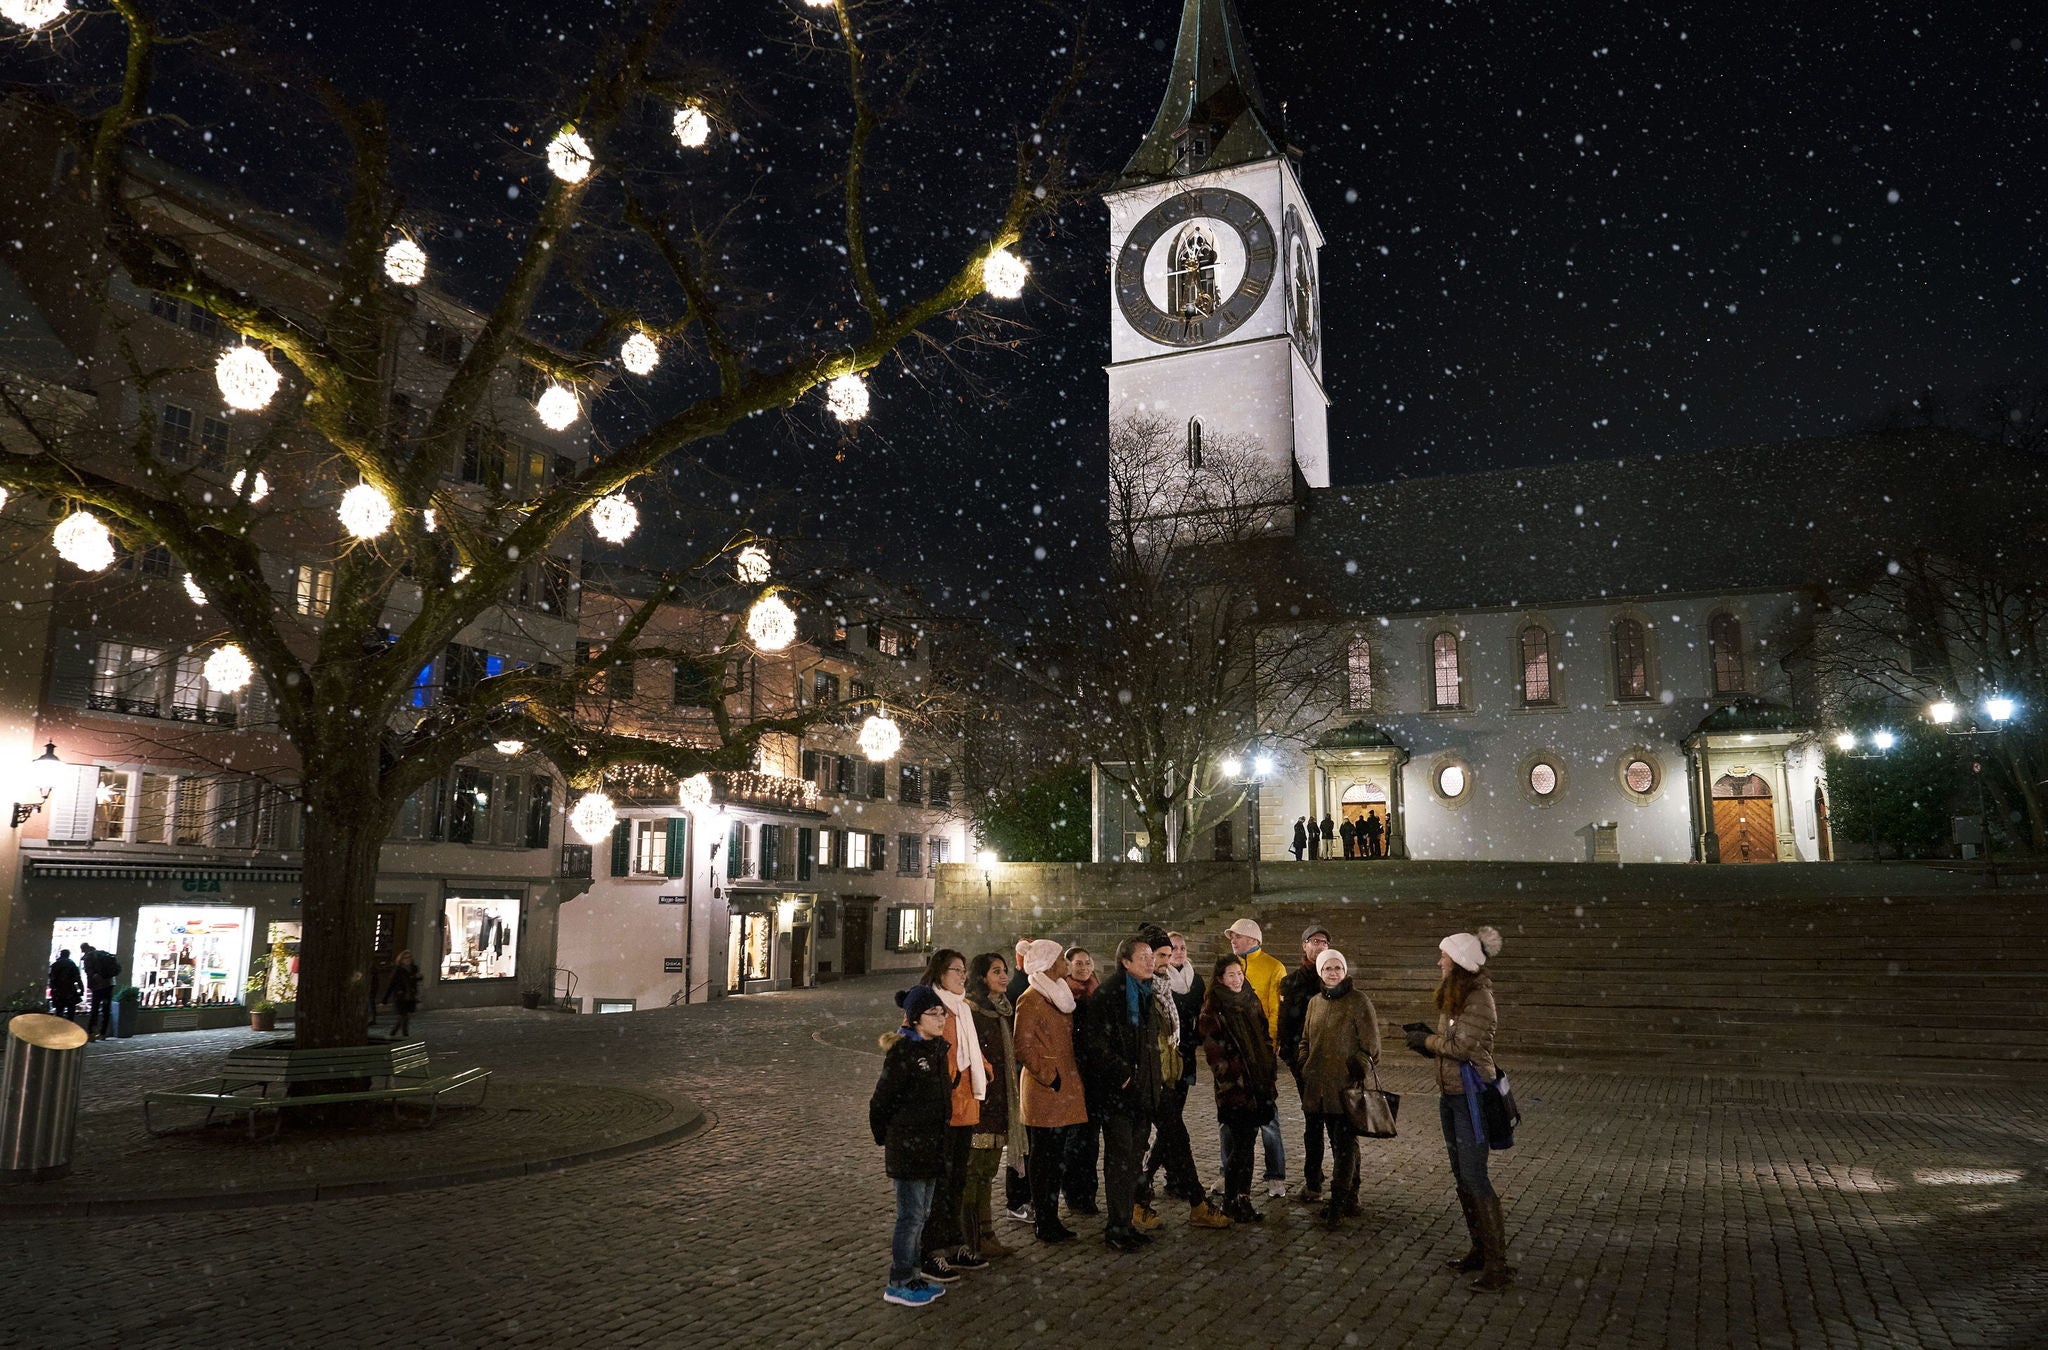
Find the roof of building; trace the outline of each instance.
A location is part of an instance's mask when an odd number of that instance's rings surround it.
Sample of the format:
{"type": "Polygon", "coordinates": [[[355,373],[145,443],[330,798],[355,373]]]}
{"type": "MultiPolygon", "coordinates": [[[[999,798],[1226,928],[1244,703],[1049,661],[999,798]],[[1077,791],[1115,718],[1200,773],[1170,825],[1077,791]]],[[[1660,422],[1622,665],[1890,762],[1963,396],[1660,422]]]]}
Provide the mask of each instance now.
{"type": "Polygon", "coordinates": [[[0,368],[58,383],[72,382],[82,376],[79,359],[63,342],[10,266],[0,261],[0,368]]]}
{"type": "Polygon", "coordinates": [[[1122,173],[1120,186],[1133,186],[1174,176],[1182,133],[1187,127],[1216,128],[1208,155],[1188,167],[1201,171],[1280,156],[1284,140],[1260,93],[1236,11],[1230,0],[1185,0],[1168,87],[1152,127],[1122,173]]]}
{"type": "Polygon", "coordinates": [[[1591,461],[1312,490],[1293,537],[1260,541],[1257,574],[1272,576],[1304,607],[1355,615],[1560,604],[1602,599],[1859,583],[1881,572],[1889,561],[1929,550],[1952,553],[2048,548],[2048,463],[1957,432],[1915,430],[1591,461]]]}

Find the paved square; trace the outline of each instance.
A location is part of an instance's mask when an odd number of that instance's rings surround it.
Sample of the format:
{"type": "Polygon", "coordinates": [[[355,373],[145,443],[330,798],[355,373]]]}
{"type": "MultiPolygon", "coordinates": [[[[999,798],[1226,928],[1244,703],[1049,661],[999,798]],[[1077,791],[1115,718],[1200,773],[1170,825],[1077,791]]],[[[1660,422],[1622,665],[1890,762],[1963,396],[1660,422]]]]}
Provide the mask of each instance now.
{"type": "MultiPolygon", "coordinates": [[[[891,1202],[864,1115],[895,980],[873,979],[836,987],[615,1016],[567,1017],[513,1010],[425,1015],[417,1026],[438,1053],[491,1065],[506,1081],[587,1082],[676,1094],[703,1104],[716,1123],[684,1142],[551,1174],[390,1196],[89,1221],[0,1216],[9,1262],[0,1344],[28,1346],[575,1346],[1217,1344],[1313,1346],[1803,1347],[2048,1345],[2042,1254],[2048,1247],[2048,1090],[1530,1071],[1516,1074],[1527,1117],[1520,1146],[1494,1159],[1520,1279],[1504,1296],[1475,1295],[1437,1267],[1462,1237],[1421,1061],[1394,1060],[1390,1086],[1406,1093],[1400,1139],[1365,1143],[1365,1219],[1332,1236],[1292,1204],[1270,1204],[1264,1227],[1192,1233],[1176,1213],[1148,1252],[1115,1257],[1098,1244],[1099,1221],[1076,1221],[1087,1241],[1040,1249],[1003,1223],[1019,1250],[922,1311],[880,1302],[891,1202]]],[[[174,1081],[221,1054],[219,1035],[92,1046],[88,1109],[131,1103],[146,1082],[174,1081]]],[[[1215,1173],[1216,1138],[1205,1075],[1188,1112],[1205,1173],[1215,1173]]]]}

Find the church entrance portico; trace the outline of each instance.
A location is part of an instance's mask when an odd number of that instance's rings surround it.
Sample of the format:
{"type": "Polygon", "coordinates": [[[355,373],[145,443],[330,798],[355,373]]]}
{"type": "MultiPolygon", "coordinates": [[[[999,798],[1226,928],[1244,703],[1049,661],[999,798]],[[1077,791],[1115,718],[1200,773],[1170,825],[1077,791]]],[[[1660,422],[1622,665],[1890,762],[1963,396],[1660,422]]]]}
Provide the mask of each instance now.
{"type": "Polygon", "coordinates": [[[1807,797],[1820,801],[1818,783],[1807,783],[1804,748],[1812,733],[1791,710],[1760,699],[1745,698],[1711,713],[1686,741],[1697,860],[1722,863],[1762,863],[1824,857],[1817,819],[1805,822],[1815,847],[1803,854],[1798,843],[1794,805],[1807,797]]]}
{"type": "Polygon", "coordinates": [[[1401,858],[1407,857],[1402,807],[1402,767],[1410,756],[1378,728],[1359,721],[1322,735],[1310,752],[1310,817],[1318,820],[1327,814],[1337,823],[1349,822],[1355,828],[1369,817],[1376,818],[1382,828],[1379,857],[1401,858]]]}

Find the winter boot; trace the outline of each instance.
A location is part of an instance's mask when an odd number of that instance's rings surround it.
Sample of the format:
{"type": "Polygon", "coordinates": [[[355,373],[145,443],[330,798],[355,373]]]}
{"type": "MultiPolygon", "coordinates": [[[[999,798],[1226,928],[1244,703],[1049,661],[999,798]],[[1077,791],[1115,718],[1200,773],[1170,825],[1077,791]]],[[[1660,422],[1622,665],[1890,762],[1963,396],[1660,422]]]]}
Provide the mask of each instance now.
{"type": "Polygon", "coordinates": [[[1477,1200],[1470,1192],[1460,1189],[1457,1193],[1468,1234],[1470,1247],[1466,1254],[1445,1262],[1445,1267],[1451,1271],[1461,1273],[1477,1272],[1484,1267],[1484,1251],[1481,1245],[1477,1200]]]}
{"type": "Polygon", "coordinates": [[[994,1227],[991,1214],[985,1212],[982,1217],[981,1227],[975,1249],[984,1257],[998,1257],[1010,1254],[1012,1249],[1000,1241],[994,1227]]]}
{"type": "Polygon", "coordinates": [[[1189,1209],[1189,1222],[1192,1227],[1206,1229],[1226,1229],[1233,1226],[1233,1219],[1204,1200],[1189,1209]]]}
{"type": "Polygon", "coordinates": [[[1507,1249],[1501,1203],[1497,1196],[1477,1197],[1478,1233],[1485,1260],[1479,1278],[1471,1282],[1470,1288],[1479,1291],[1497,1291],[1508,1287],[1516,1271],[1507,1262],[1507,1249]]]}
{"type": "Polygon", "coordinates": [[[1242,1224],[1250,1223],[1255,1224],[1263,1221],[1264,1215],[1252,1207],[1248,1195],[1238,1195],[1227,1198],[1223,1211],[1225,1215],[1235,1223],[1242,1224]]]}

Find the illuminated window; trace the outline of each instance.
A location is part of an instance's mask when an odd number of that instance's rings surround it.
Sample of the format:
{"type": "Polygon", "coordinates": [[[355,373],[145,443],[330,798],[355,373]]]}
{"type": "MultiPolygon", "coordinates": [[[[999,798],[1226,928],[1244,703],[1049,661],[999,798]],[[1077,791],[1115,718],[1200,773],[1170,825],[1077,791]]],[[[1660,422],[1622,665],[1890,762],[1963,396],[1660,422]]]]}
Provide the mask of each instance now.
{"type": "Polygon", "coordinates": [[[1356,637],[1350,642],[1347,661],[1347,709],[1354,711],[1368,711],[1372,705],[1372,676],[1370,643],[1366,637],[1356,637]]]}
{"type": "Polygon", "coordinates": [[[1541,627],[1531,626],[1523,630],[1520,641],[1522,668],[1523,698],[1525,705],[1546,705],[1553,702],[1550,633],[1541,627]]]}
{"type": "Polygon", "coordinates": [[[299,615],[318,618],[326,615],[331,604],[334,575],[333,569],[301,564],[296,570],[294,608],[299,615]]]}
{"type": "Polygon", "coordinates": [[[1639,796],[1646,796],[1654,792],[1658,784],[1658,772],[1653,762],[1641,756],[1627,758],[1623,766],[1621,779],[1628,791],[1639,796]]]}
{"type": "Polygon", "coordinates": [[[1615,621],[1613,629],[1613,642],[1615,669],[1615,694],[1618,699],[1642,699],[1648,697],[1647,640],[1645,626],[1639,621],[1629,617],[1615,621]]]}
{"type": "Polygon", "coordinates": [[[1460,652],[1457,636],[1451,631],[1437,633],[1432,642],[1433,687],[1432,706],[1440,710],[1460,707],[1461,687],[1461,673],[1460,652]]]}
{"type": "Polygon", "coordinates": [[[1528,776],[1528,783],[1531,791],[1540,797],[1548,797],[1556,791],[1558,786],[1558,776],[1556,767],[1546,762],[1539,762],[1531,766],[1528,776]]]}
{"type": "Polygon", "coordinates": [[[1441,796],[1448,800],[1455,800],[1464,794],[1468,785],[1468,775],[1464,765],[1452,763],[1441,766],[1437,772],[1436,783],[1437,790],[1441,796]]]}

